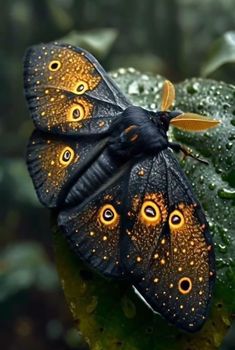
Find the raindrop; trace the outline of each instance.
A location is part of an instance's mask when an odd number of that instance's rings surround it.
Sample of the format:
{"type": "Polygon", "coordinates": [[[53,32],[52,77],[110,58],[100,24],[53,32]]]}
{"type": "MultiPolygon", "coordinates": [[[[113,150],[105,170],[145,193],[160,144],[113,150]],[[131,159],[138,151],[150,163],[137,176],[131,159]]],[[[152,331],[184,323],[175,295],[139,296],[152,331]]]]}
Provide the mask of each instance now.
{"type": "Polygon", "coordinates": [[[223,244],[219,244],[218,247],[219,251],[222,253],[226,253],[227,251],[227,246],[223,244]]]}
{"type": "Polygon", "coordinates": [[[218,195],[220,198],[227,199],[235,199],[235,190],[230,190],[223,188],[224,189],[219,189],[218,191],[218,195]]]}
{"type": "Polygon", "coordinates": [[[187,86],[187,92],[190,94],[194,94],[198,92],[199,91],[199,87],[200,87],[198,82],[196,82],[187,86]]]}
{"type": "Polygon", "coordinates": [[[140,91],[139,92],[139,87],[137,82],[135,81],[133,81],[128,87],[128,94],[133,95],[138,95],[140,91]]]}
{"type": "Polygon", "coordinates": [[[124,68],[119,68],[118,71],[119,74],[122,75],[126,74],[126,69],[124,68]]]}
{"type": "Polygon", "coordinates": [[[209,187],[210,190],[214,190],[216,187],[215,183],[209,183],[208,187],[209,187]]]}
{"type": "MultiPolygon", "coordinates": [[[[230,123],[234,126],[235,126],[235,119],[232,119],[230,123]]],[[[234,112],[235,112],[235,111],[234,110],[234,112]]]]}

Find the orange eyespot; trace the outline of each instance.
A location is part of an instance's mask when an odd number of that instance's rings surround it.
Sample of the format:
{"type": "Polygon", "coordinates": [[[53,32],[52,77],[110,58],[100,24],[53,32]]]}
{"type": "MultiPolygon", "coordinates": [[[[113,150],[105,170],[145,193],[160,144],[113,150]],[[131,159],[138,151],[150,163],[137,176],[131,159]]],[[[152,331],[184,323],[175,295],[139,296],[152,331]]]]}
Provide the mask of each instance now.
{"type": "Polygon", "coordinates": [[[189,293],[192,289],[192,282],[190,278],[186,277],[183,277],[179,280],[178,285],[178,289],[181,294],[185,294],[184,295],[189,293]]]}
{"type": "Polygon", "coordinates": [[[54,60],[50,62],[49,65],[49,70],[51,71],[55,71],[59,70],[61,66],[61,62],[57,60],[54,60]]]}
{"type": "Polygon", "coordinates": [[[75,104],[77,105],[73,105],[71,109],[68,112],[68,121],[76,121],[76,122],[80,121],[84,118],[85,114],[84,109],[81,104],[75,104]]]}
{"type": "Polygon", "coordinates": [[[59,161],[62,165],[67,166],[70,164],[74,157],[74,151],[73,149],[69,147],[65,147],[62,151],[60,155],[59,161]]]}
{"type": "Polygon", "coordinates": [[[158,206],[152,201],[148,200],[143,203],[140,212],[140,218],[143,222],[148,224],[155,225],[160,222],[161,218],[161,214],[158,206]]]}
{"type": "Polygon", "coordinates": [[[99,214],[99,218],[102,224],[109,226],[117,224],[119,217],[119,216],[114,207],[110,204],[105,204],[100,210],[99,214]]]}
{"type": "Polygon", "coordinates": [[[76,85],[74,89],[74,92],[79,95],[82,95],[85,91],[89,90],[87,89],[89,88],[87,83],[83,81],[79,81],[76,85]]]}
{"type": "Polygon", "coordinates": [[[171,229],[176,230],[180,228],[184,225],[185,222],[183,214],[178,210],[175,210],[170,214],[169,219],[169,225],[171,229]]]}

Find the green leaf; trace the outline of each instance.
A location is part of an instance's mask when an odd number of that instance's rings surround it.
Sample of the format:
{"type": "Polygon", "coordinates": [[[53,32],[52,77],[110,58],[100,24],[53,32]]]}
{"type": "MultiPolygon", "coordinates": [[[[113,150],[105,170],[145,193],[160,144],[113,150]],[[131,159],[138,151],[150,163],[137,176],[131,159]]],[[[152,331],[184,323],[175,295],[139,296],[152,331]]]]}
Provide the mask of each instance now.
{"type": "MultiPolygon", "coordinates": [[[[141,350],[149,349],[154,350],[173,349],[209,350],[218,349],[231,323],[232,314],[235,310],[235,236],[233,220],[235,216],[235,158],[234,153],[235,131],[235,107],[234,103],[235,87],[230,85],[210,80],[192,79],[181,83],[176,86],[177,98],[175,107],[183,110],[207,115],[223,122],[217,129],[202,133],[188,133],[171,130],[170,137],[190,147],[197,154],[209,161],[209,167],[190,158],[180,163],[193,184],[195,193],[201,201],[209,221],[216,248],[217,274],[217,280],[210,317],[201,331],[195,334],[189,335],[168,324],[161,316],[155,314],[139,299],[130,286],[105,279],[91,271],[80,262],[69,249],[68,245],[56,227],[54,237],[56,257],[58,269],[67,301],[74,318],[77,322],[78,328],[86,338],[92,350],[110,349],[141,350]]],[[[134,103],[155,111],[159,106],[163,77],[141,74],[133,69],[120,69],[111,75],[122,89],[134,103]]]]}
{"type": "Polygon", "coordinates": [[[218,68],[227,63],[234,63],[235,61],[235,31],[231,31],[227,32],[213,43],[211,47],[209,48],[208,55],[201,69],[201,74],[204,78],[205,77],[209,75],[218,69],[218,68]]]}
{"type": "Polygon", "coordinates": [[[4,302],[9,298],[22,290],[26,290],[31,287],[35,287],[39,290],[55,290],[58,285],[58,281],[55,269],[51,263],[47,259],[40,245],[36,243],[18,243],[18,244],[5,248],[0,255],[0,302],[4,302]]]}

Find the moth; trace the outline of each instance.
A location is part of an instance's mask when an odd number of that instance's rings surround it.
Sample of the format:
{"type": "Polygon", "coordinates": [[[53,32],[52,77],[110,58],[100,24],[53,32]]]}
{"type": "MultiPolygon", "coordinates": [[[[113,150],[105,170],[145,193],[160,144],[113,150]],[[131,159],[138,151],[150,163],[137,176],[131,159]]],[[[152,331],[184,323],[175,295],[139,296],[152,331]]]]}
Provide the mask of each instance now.
{"type": "Polygon", "coordinates": [[[218,125],[218,121],[191,113],[185,113],[171,109],[175,99],[175,88],[168,80],[163,84],[162,101],[159,110],[154,112],[131,104],[93,56],[83,49],[56,43],[48,43],[29,48],[26,54],[24,64],[24,84],[27,103],[36,128],[31,136],[27,150],[27,165],[38,197],[42,204],[49,208],[56,208],[58,224],[74,252],[93,269],[104,276],[116,279],[126,279],[135,289],[152,309],[183,330],[193,333],[201,328],[207,317],[215,276],[215,261],[213,245],[205,215],[200,204],[194,195],[190,184],[180,167],[174,155],[174,151],[182,151],[189,154],[181,145],[168,141],[167,132],[170,125],[190,131],[201,131],[218,125]]]}

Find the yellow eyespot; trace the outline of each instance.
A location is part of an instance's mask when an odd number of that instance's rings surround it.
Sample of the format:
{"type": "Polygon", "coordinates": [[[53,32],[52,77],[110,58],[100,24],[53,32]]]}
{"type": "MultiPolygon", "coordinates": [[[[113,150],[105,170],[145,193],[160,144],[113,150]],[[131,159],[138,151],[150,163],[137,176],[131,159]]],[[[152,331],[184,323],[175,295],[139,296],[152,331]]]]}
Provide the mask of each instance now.
{"type": "Polygon", "coordinates": [[[184,295],[189,293],[192,289],[192,282],[190,278],[186,277],[183,277],[179,280],[178,285],[178,289],[181,294],[185,294],[184,295]]]}
{"type": "Polygon", "coordinates": [[[71,148],[67,146],[68,147],[65,147],[62,151],[60,155],[59,161],[62,165],[67,166],[71,163],[74,157],[74,150],[71,148]]]}
{"type": "Polygon", "coordinates": [[[175,230],[179,229],[183,226],[185,222],[183,214],[178,210],[175,210],[170,214],[169,219],[169,225],[171,229],[175,230]]]}
{"type": "Polygon", "coordinates": [[[88,88],[89,88],[87,83],[83,81],[79,81],[76,85],[74,89],[74,92],[79,95],[81,95],[85,93],[86,90],[87,92],[88,88]]]}
{"type": "Polygon", "coordinates": [[[160,222],[161,218],[161,214],[159,208],[153,201],[147,200],[142,205],[140,212],[140,218],[143,222],[148,224],[155,225],[160,222]]]}
{"type": "Polygon", "coordinates": [[[61,66],[61,62],[57,60],[54,60],[50,62],[49,65],[49,70],[51,71],[55,71],[59,70],[61,66]]]}
{"type": "Polygon", "coordinates": [[[76,121],[76,122],[80,121],[84,118],[85,114],[84,108],[79,104],[75,104],[77,105],[73,105],[71,109],[68,112],[68,121],[76,121]]]}
{"type": "Polygon", "coordinates": [[[99,214],[99,218],[102,224],[109,226],[117,224],[119,217],[119,216],[114,207],[110,204],[105,204],[100,210],[99,214]]]}

